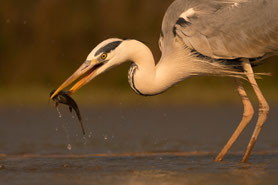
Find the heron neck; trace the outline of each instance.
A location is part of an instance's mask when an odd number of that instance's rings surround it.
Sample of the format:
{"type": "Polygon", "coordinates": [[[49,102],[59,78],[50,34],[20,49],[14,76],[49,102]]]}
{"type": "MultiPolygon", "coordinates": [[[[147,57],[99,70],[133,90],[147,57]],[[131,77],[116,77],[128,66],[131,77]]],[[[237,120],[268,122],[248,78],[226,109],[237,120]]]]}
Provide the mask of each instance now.
{"type": "Polygon", "coordinates": [[[140,42],[135,40],[131,40],[127,42],[128,46],[127,45],[128,51],[128,60],[133,61],[135,65],[132,65],[129,71],[129,82],[131,86],[138,94],[143,95],[147,95],[147,96],[159,94],[163,92],[176,83],[181,80],[170,67],[168,67],[166,63],[161,61],[156,65],[154,59],[153,55],[151,51],[147,46],[140,42]]]}

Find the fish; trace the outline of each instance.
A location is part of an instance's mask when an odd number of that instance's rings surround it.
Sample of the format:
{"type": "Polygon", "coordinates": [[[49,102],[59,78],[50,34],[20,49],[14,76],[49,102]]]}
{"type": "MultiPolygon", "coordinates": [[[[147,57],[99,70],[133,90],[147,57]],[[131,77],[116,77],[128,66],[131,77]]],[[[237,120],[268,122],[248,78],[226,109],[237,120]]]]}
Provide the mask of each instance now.
{"type": "MultiPolygon", "coordinates": [[[[68,105],[69,107],[69,111],[72,112],[74,110],[77,116],[80,123],[83,135],[85,135],[85,130],[84,128],[82,119],[80,111],[77,104],[73,98],[65,91],[61,91],[55,96],[54,96],[52,100],[55,102],[55,107],[58,107],[60,103],[61,104],[68,105]]],[[[51,97],[56,90],[55,88],[52,92],[51,90],[50,97],[51,97]]]]}

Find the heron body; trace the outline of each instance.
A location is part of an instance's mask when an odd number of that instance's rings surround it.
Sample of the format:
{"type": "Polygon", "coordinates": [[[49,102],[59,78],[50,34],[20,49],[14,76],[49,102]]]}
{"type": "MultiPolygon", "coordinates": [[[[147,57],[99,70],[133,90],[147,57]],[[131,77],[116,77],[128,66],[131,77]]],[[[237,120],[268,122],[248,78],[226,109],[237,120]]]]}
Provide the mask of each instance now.
{"type": "Polygon", "coordinates": [[[252,67],[258,64],[264,59],[278,53],[278,0],[175,0],[168,9],[164,17],[162,25],[162,30],[159,41],[159,46],[162,53],[160,61],[156,64],[152,53],[148,47],[142,42],[132,39],[122,39],[114,38],[105,40],[92,50],[86,60],[77,71],[62,84],[52,96],[54,96],[81,76],[85,76],[79,81],[68,91],[70,95],[97,76],[113,67],[121,64],[127,61],[132,61],[131,67],[128,73],[128,80],[133,90],[140,95],[149,96],[160,94],[175,84],[189,77],[199,75],[208,75],[227,76],[235,78],[237,89],[244,105],[244,114],[241,122],[231,138],[214,161],[221,161],[229,149],[236,140],[242,131],[251,120],[254,114],[254,110],[240,81],[241,78],[246,77],[250,82],[258,98],[260,105],[259,116],[256,127],[253,134],[242,161],[245,162],[248,158],[263,125],[267,117],[269,107],[260,90],[256,82],[252,67]]]}

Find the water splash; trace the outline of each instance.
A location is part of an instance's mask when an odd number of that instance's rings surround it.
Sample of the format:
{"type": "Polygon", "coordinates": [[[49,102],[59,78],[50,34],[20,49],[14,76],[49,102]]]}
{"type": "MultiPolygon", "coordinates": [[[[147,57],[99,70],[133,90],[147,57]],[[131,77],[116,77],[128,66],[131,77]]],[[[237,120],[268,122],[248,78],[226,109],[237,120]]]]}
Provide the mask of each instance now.
{"type": "MultiPolygon", "coordinates": [[[[66,137],[67,143],[71,143],[72,141],[68,123],[62,115],[63,111],[62,113],[58,107],[56,107],[56,108],[58,115],[61,120],[61,127],[63,128],[59,129],[57,126],[56,130],[57,134],[60,129],[62,131],[60,132],[64,132],[66,135],[66,137]]],[[[79,138],[82,140],[78,140],[82,142],[84,146],[87,146],[87,138],[88,137],[84,136],[79,138]]],[[[70,144],[66,144],[66,149],[69,151],[73,150],[72,149],[72,145],[70,144]]],[[[77,137],[81,136],[79,134],[75,134],[76,138],[77,137]]],[[[72,119],[75,119],[76,117],[72,115],[72,119]]]]}
{"type": "Polygon", "coordinates": [[[62,118],[62,115],[58,107],[56,107],[56,109],[58,113],[59,118],[62,118]]]}
{"type": "MultiPolygon", "coordinates": [[[[66,136],[67,142],[70,143],[70,135],[69,133],[67,124],[69,124],[63,119],[62,118],[62,114],[57,106],[56,108],[60,119],[62,119],[62,131],[65,132],[66,136]]],[[[71,149],[72,151],[72,147],[71,144],[68,144],[66,148],[70,151],[71,149]]],[[[58,128],[56,128],[56,133],[58,130],[58,128]]]]}

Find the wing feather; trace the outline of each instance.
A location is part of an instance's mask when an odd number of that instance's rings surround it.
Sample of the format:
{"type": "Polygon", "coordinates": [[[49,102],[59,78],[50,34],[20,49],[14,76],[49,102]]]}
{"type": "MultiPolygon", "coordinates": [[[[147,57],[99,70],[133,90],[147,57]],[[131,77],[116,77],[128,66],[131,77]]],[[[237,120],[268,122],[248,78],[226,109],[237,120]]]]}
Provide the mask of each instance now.
{"type": "Polygon", "coordinates": [[[216,59],[223,58],[227,59],[244,58],[255,58],[264,56],[266,54],[276,54],[278,50],[278,0],[234,0],[220,1],[218,0],[213,3],[207,3],[210,8],[206,7],[204,0],[199,5],[195,3],[193,7],[190,8],[188,2],[186,8],[180,15],[179,19],[184,19],[191,24],[175,24],[177,36],[184,42],[184,44],[188,47],[197,51],[203,55],[216,59]],[[190,9],[190,14],[185,13],[190,9]],[[192,8],[196,12],[192,14],[192,8]],[[188,18],[184,16],[188,14],[188,18]]]}

